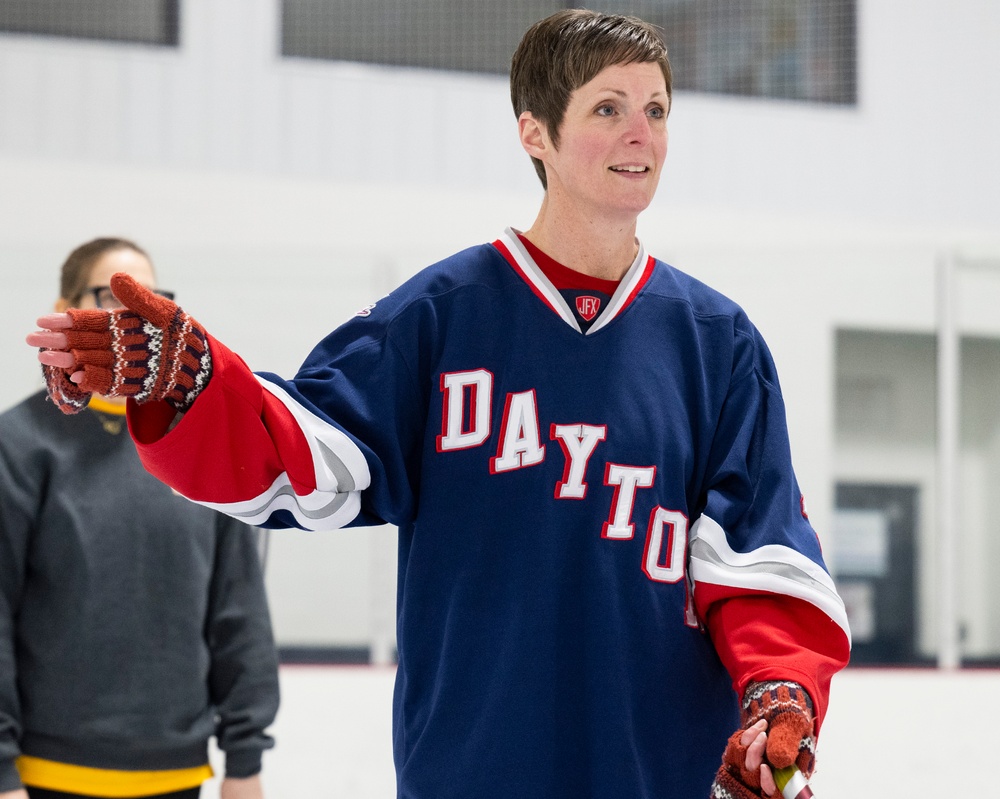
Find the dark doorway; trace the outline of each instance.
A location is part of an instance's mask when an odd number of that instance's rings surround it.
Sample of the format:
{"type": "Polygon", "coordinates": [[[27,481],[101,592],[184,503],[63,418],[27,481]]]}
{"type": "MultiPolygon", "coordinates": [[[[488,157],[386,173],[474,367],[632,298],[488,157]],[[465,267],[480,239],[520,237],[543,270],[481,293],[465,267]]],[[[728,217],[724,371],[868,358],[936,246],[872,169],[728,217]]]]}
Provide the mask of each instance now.
{"type": "Polygon", "coordinates": [[[916,539],[919,487],[910,485],[855,483],[837,484],[835,494],[837,542],[834,568],[836,583],[847,607],[853,638],[851,665],[880,664],[913,664],[919,661],[916,644],[916,598],[915,591],[916,539]]]}

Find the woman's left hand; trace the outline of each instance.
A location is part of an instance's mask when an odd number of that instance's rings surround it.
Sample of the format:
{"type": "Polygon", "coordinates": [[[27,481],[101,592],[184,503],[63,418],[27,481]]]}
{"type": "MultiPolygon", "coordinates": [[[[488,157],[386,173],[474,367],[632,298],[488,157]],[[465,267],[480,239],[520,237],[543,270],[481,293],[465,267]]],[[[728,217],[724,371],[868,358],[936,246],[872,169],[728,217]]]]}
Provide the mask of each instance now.
{"type": "Polygon", "coordinates": [[[220,799],[263,799],[264,794],[260,774],[245,778],[227,777],[223,779],[220,789],[220,799]]]}

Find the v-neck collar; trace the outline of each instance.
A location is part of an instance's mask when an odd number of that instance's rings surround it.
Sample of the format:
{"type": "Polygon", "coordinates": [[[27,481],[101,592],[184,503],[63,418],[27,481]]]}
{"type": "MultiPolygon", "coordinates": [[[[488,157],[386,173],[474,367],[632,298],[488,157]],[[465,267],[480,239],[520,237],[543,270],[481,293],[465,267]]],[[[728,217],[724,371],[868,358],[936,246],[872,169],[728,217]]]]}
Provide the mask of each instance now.
{"type": "Polygon", "coordinates": [[[522,278],[541,301],[575,330],[588,336],[604,328],[630,304],[650,277],[655,263],[652,257],[647,255],[640,241],[637,256],[625,274],[611,298],[586,331],[582,330],[572,309],[559,291],[545,275],[526,249],[513,228],[508,227],[493,245],[503,256],[518,275],[522,278]]]}

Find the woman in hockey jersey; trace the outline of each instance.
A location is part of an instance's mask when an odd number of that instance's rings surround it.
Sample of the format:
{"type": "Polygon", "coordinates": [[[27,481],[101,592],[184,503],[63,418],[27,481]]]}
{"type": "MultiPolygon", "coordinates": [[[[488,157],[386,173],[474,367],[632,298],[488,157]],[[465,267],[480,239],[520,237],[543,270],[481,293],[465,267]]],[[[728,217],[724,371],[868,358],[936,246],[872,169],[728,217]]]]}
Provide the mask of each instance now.
{"type": "Polygon", "coordinates": [[[568,9],[529,29],[512,60],[511,91],[520,139],[547,190],[535,223],[433,265],[327,336],[291,380],[252,372],[185,312],[120,277],[113,283],[128,312],[43,318],[29,342],[41,347],[52,399],[70,413],[95,389],[128,395],[131,429],[146,468],[191,499],[256,524],[317,530],[389,522],[399,527],[398,669],[394,705],[394,750],[399,796],[408,799],[577,799],[755,797],[775,794],[773,768],[795,763],[808,775],[833,675],[848,659],[849,636],[844,609],[825,567],[792,470],[781,392],[767,347],[741,308],[712,289],[647,254],[635,236],[637,218],[654,196],[666,152],[672,72],[656,29],[633,18],[568,9]],[[109,357],[117,338],[131,342],[123,356],[109,357]],[[141,331],[142,319],[162,332],[162,340],[141,331]],[[210,465],[195,455],[207,448],[217,454],[210,465]]]}
{"type": "MultiPolygon", "coordinates": [[[[126,430],[123,399],[93,396],[80,416],[68,417],[52,406],[43,390],[0,416],[0,799],[53,799],[64,797],[198,797],[201,784],[213,774],[208,761],[208,738],[215,736],[227,762],[220,789],[223,799],[261,799],[261,754],[273,744],[266,731],[278,707],[277,660],[254,534],[245,524],[182,499],[143,469],[126,430]]],[[[121,239],[97,239],[74,249],[63,266],[58,310],[118,307],[108,284],[113,273],[126,273],[146,288],[156,287],[152,264],[137,244],[121,239]]]]}

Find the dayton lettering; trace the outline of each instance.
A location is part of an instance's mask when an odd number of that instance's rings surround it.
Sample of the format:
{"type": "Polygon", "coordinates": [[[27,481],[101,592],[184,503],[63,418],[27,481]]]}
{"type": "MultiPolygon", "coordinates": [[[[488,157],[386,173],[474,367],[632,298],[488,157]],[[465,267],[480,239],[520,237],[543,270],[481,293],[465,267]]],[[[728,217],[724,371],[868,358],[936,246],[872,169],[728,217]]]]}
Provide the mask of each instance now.
{"type": "MultiPolygon", "coordinates": [[[[443,453],[480,447],[490,438],[493,420],[493,374],[485,369],[444,373],[440,376],[440,390],[443,396],[442,431],[436,439],[437,451],[443,453]]],[[[503,410],[497,452],[489,460],[490,474],[498,474],[539,464],[546,458],[546,444],[542,440],[534,389],[507,395],[503,410]]],[[[642,568],[648,578],[657,582],[675,583],[683,578],[689,520],[683,513],[658,506],[653,509],[647,528],[642,568]]],[[[565,462],[561,479],[554,485],[554,497],[559,500],[584,500],[588,490],[587,476],[588,465],[598,446],[607,436],[607,425],[550,424],[548,439],[559,443],[565,462]]],[[[603,476],[604,485],[614,488],[610,510],[601,530],[601,537],[608,540],[631,540],[636,532],[632,514],[637,491],[654,486],[656,466],[636,466],[606,462],[603,476]]]]}

